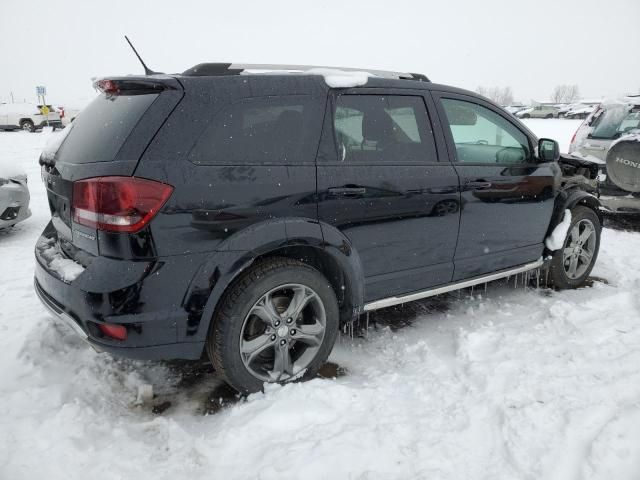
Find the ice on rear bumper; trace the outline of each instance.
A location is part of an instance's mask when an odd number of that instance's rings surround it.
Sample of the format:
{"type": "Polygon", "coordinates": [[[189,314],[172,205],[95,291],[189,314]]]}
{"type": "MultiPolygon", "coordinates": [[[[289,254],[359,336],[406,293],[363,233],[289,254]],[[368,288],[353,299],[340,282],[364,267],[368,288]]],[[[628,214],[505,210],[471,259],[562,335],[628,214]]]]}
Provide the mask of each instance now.
{"type": "Polygon", "coordinates": [[[64,256],[59,249],[59,248],[54,238],[42,239],[37,243],[36,247],[41,257],[47,264],[49,271],[57,275],[64,282],[69,283],[76,279],[80,274],[84,272],[85,267],[74,261],[64,256]]]}

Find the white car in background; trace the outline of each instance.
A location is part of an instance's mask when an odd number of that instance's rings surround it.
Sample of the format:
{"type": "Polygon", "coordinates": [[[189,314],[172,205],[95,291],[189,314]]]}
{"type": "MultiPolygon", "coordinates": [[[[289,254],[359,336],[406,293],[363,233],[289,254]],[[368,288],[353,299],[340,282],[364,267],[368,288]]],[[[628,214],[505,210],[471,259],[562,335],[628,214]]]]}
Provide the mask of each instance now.
{"type": "Polygon", "coordinates": [[[43,105],[39,105],[27,103],[22,103],[6,104],[0,104],[0,130],[16,130],[20,129],[31,132],[34,132],[46,126],[50,126],[54,128],[63,128],[59,113],[52,106],[48,105],[49,113],[43,113],[43,105]]]}
{"type": "Polygon", "coordinates": [[[568,110],[564,112],[564,118],[571,119],[586,119],[597,107],[597,105],[591,105],[577,104],[572,106],[568,110]]]}
{"type": "Polygon", "coordinates": [[[27,175],[16,167],[0,159],[0,230],[9,227],[28,218],[32,214],[29,208],[30,196],[27,184],[27,175]]]}

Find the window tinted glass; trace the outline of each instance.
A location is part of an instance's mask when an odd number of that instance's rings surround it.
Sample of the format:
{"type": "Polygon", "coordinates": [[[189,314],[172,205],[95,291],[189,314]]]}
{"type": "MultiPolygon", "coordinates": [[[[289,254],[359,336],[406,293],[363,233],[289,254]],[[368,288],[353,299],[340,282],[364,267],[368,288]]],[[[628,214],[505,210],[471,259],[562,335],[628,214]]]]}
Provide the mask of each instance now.
{"type": "Polygon", "coordinates": [[[63,162],[76,164],[96,162],[112,161],[137,123],[144,113],[158,96],[157,94],[107,96],[103,94],[98,97],[85,108],[74,120],[72,129],[68,134],[58,152],[58,160],[63,162]]]}
{"type": "Polygon", "coordinates": [[[627,105],[621,104],[616,105],[610,105],[596,112],[590,124],[593,128],[590,137],[598,139],[614,139],[619,137],[623,134],[640,126],[640,115],[638,107],[632,108],[627,105]]]}
{"type": "Polygon", "coordinates": [[[450,99],[441,99],[445,111],[456,148],[458,162],[470,163],[524,163],[530,161],[530,149],[527,136],[508,121],[491,110],[475,103],[450,99]]]}
{"type": "Polygon", "coordinates": [[[334,115],[334,128],[339,158],[343,161],[365,163],[420,163],[437,161],[433,135],[423,99],[419,97],[411,96],[343,95],[337,97],[334,115]]]}
{"type": "Polygon", "coordinates": [[[306,161],[314,162],[321,125],[321,116],[312,97],[304,96],[275,96],[246,98],[225,107],[214,115],[210,123],[201,134],[189,155],[190,161],[197,164],[287,163],[306,161]]]}

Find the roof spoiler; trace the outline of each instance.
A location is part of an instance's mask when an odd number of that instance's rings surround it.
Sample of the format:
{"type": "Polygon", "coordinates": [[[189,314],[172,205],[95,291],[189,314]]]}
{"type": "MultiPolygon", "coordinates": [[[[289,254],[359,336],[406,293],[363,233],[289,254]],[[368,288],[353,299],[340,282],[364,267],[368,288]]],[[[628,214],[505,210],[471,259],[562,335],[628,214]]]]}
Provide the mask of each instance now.
{"type": "Polygon", "coordinates": [[[94,81],[93,87],[102,93],[109,95],[117,95],[122,94],[131,95],[140,94],[159,93],[165,90],[181,90],[180,83],[173,77],[156,75],[152,77],[141,76],[113,77],[101,78],[94,81]]]}
{"type": "Polygon", "coordinates": [[[304,73],[313,69],[330,69],[344,71],[367,72],[378,77],[390,79],[404,79],[427,82],[431,82],[425,75],[416,73],[411,73],[366,69],[304,65],[257,64],[212,63],[201,63],[183,72],[182,75],[187,76],[216,76],[239,75],[245,72],[250,73],[256,73],[276,71],[295,73],[304,73]]]}

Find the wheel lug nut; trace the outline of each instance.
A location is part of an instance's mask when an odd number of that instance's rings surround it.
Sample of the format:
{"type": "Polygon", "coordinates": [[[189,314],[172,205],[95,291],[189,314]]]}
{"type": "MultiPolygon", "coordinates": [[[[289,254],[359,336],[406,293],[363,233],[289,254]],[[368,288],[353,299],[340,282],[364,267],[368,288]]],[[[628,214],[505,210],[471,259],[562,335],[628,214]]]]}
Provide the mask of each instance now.
{"type": "Polygon", "coordinates": [[[278,320],[276,320],[274,325],[277,327],[279,326],[281,322],[278,320]]]}
{"type": "Polygon", "coordinates": [[[287,319],[287,323],[292,323],[293,321],[294,320],[290,317],[288,318],[287,319]]]}
{"type": "Polygon", "coordinates": [[[274,341],[276,340],[276,335],[274,334],[272,335],[271,336],[271,340],[274,341]]]}
{"type": "Polygon", "coordinates": [[[286,339],[285,341],[284,339],[280,341],[280,345],[284,346],[286,343],[286,339]]]}
{"type": "Polygon", "coordinates": [[[294,329],[293,328],[290,332],[291,335],[295,335],[296,334],[296,330],[294,329]]]}

